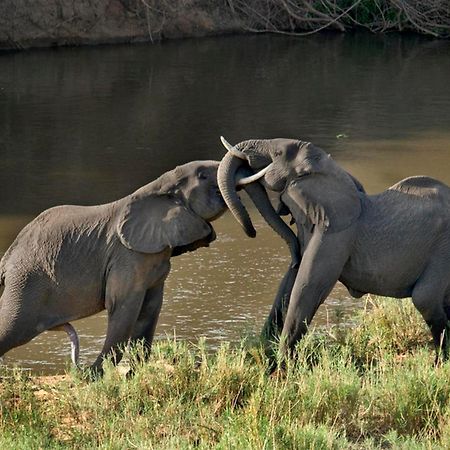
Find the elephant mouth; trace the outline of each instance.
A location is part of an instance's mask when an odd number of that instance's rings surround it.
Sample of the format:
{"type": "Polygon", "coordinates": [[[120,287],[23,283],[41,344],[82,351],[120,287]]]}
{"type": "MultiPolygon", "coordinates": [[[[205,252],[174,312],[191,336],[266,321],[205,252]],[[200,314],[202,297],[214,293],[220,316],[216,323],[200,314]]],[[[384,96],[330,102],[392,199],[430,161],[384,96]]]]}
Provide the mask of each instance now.
{"type": "Polygon", "coordinates": [[[213,197],[223,208],[225,208],[227,207],[226,203],[218,186],[214,189],[213,197]]]}
{"type": "Polygon", "coordinates": [[[211,211],[218,211],[205,219],[209,222],[215,221],[223,215],[227,209],[227,205],[222,195],[218,186],[217,186],[212,189],[209,197],[208,206],[211,211]]]}

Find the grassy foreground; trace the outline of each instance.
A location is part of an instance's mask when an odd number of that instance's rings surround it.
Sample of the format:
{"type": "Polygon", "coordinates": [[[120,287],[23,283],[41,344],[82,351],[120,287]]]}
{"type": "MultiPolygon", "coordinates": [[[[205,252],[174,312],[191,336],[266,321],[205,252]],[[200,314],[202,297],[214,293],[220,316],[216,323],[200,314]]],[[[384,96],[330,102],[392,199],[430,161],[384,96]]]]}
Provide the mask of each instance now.
{"type": "Polygon", "coordinates": [[[193,345],[182,342],[165,342],[155,346],[150,363],[139,367],[134,378],[128,380],[115,369],[108,366],[104,380],[89,383],[72,374],[54,380],[50,377],[34,378],[23,372],[2,369],[0,385],[0,449],[70,448],[147,449],[209,448],[256,449],[450,449],[450,362],[433,367],[434,355],[429,343],[430,337],[422,321],[409,302],[376,300],[361,316],[354,327],[345,329],[333,328],[324,333],[313,331],[300,343],[297,363],[289,362],[286,372],[270,376],[266,373],[267,362],[260,348],[246,343],[234,348],[226,345],[214,354],[207,353],[203,342],[193,345]]]}

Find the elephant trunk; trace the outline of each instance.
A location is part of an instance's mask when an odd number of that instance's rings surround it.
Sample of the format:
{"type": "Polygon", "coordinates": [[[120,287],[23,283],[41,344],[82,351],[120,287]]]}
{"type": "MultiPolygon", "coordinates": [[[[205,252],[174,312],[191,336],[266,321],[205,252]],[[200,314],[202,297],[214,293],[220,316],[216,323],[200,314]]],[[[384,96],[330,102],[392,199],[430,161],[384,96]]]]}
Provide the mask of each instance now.
{"type": "Polygon", "coordinates": [[[241,201],[237,193],[235,180],[236,174],[239,168],[246,164],[244,160],[239,158],[228,152],[224,157],[219,165],[217,177],[218,179],[218,185],[224,200],[233,215],[240,224],[249,237],[255,237],[256,233],[249,215],[245,207],[241,201]]]}
{"type": "Polygon", "coordinates": [[[299,265],[301,257],[298,239],[290,227],[282,220],[273,207],[263,186],[259,183],[255,182],[256,183],[247,184],[244,188],[260,213],[271,228],[287,243],[291,256],[291,263],[292,267],[296,267],[299,265]]]}
{"type": "Polygon", "coordinates": [[[220,138],[228,151],[220,163],[218,171],[218,182],[222,195],[230,210],[249,236],[254,237],[256,233],[254,229],[250,218],[236,191],[236,186],[243,186],[258,210],[269,225],[288,245],[291,255],[293,268],[298,265],[301,257],[298,240],[292,230],[280,217],[274,209],[263,186],[256,181],[265,174],[270,166],[271,161],[266,141],[246,141],[233,148],[224,138],[220,138]],[[241,174],[245,172],[242,168],[246,167],[249,160],[264,168],[255,174],[241,178],[236,176],[239,169],[241,174]]]}

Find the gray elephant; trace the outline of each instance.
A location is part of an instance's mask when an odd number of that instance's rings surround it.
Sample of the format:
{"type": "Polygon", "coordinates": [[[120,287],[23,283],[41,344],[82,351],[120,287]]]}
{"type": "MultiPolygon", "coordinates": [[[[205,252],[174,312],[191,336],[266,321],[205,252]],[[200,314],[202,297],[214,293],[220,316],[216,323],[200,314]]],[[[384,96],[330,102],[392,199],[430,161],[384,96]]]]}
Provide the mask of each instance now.
{"type": "MultiPolygon", "coordinates": [[[[234,147],[222,140],[229,151],[220,164],[218,175],[219,186],[225,201],[248,235],[255,235],[248,216],[235,191],[235,185],[243,186],[261,183],[268,189],[279,193],[281,205],[295,219],[302,258],[299,268],[291,267],[285,275],[266,325],[266,331],[271,336],[281,335],[282,351],[291,350],[304,334],[316,311],[339,279],[346,287],[351,295],[358,298],[367,293],[398,298],[410,297],[430,328],[438,354],[442,348],[444,358],[448,356],[448,340],[450,312],[450,191],[448,186],[431,178],[421,176],[406,178],[378,195],[367,195],[359,182],[344,170],[325,152],[311,143],[291,139],[245,140],[234,147]],[[242,166],[250,167],[255,173],[246,178],[236,180],[235,173],[242,166]]],[[[272,227],[277,228],[272,218],[272,227]]]]}
{"type": "Polygon", "coordinates": [[[107,334],[102,351],[90,369],[101,374],[103,358],[113,354],[115,364],[122,358],[121,347],[128,341],[144,340],[145,348],[150,349],[162,303],[164,282],[169,272],[171,257],[206,246],[216,238],[211,223],[227,209],[217,186],[217,171],[219,163],[215,161],[196,161],[178,167],[118,201],[98,206],[60,206],[44,211],[21,231],[0,262],[0,286],[4,284],[4,291],[0,299],[0,357],[13,348],[26,343],[45,330],[64,330],[69,334],[72,344],[72,357],[75,363],[78,356],[78,337],[69,322],[94,314],[106,308],[108,316],[107,334]]]}

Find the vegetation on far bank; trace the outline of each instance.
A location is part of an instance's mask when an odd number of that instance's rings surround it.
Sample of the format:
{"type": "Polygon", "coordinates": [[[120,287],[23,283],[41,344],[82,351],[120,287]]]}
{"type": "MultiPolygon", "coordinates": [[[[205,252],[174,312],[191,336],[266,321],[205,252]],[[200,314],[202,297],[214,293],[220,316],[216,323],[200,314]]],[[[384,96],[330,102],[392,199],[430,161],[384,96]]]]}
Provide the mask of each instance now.
{"type": "Polygon", "coordinates": [[[154,42],[162,39],[249,32],[254,33],[268,32],[288,34],[307,35],[323,30],[335,30],[344,31],[363,28],[377,33],[393,31],[411,31],[435,37],[450,37],[450,12],[447,0],[225,0],[99,0],[95,2],[88,0],[51,0],[44,2],[30,2],[26,0],[3,0],[0,4],[0,49],[20,49],[32,47],[148,41],[154,42]]]}
{"type": "Polygon", "coordinates": [[[261,348],[248,342],[235,347],[225,345],[212,355],[201,341],[198,345],[169,341],[156,345],[149,363],[138,367],[134,378],[128,379],[118,370],[108,366],[104,379],[89,383],[72,373],[62,377],[33,377],[23,371],[2,369],[0,386],[0,449],[58,448],[167,448],[318,449],[395,449],[450,448],[450,363],[443,363],[436,367],[428,330],[410,302],[375,301],[353,327],[311,331],[299,345],[297,361],[288,361],[286,371],[269,375],[266,369],[268,363],[261,348]]]}
{"type": "Polygon", "coordinates": [[[286,32],[297,34],[309,34],[326,29],[335,29],[341,31],[357,28],[364,28],[376,33],[392,31],[400,31],[409,30],[437,37],[448,37],[450,33],[450,12],[447,0],[430,0],[425,2],[420,0],[276,0],[228,0],[229,6],[242,17],[247,27],[252,31],[286,32]],[[299,30],[308,30],[304,32],[297,33],[299,30]]]}

